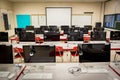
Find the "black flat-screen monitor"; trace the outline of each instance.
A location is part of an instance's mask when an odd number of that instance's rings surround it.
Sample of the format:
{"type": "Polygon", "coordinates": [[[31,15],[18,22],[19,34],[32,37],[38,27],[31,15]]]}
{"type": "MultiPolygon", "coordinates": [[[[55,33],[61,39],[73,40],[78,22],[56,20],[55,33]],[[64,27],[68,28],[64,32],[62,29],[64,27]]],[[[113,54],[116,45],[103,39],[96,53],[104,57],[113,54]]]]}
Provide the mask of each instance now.
{"type": "Polygon", "coordinates": [[[88,30],[92,30],[92,26],[90,25],[84,25],[84,28],[87,28],[88,30]]]}
{"type": "Polygon", "coordinates": [[[45,33],[41,31],[40,28],[34,28],[35,35],[36,34],[42,34],[45,33]]]}
{"type": "Polygon", "coordinates": [[[80,32],[70,32],[68,35],[68,41],[81,41],[82,37],[80,36],[80,32]]]}
{"type": "Polygon", "coordinates": [[[91,32],[91,40],[94,41],[106,41],[106,32],[101,31],[97,31],[95,32],[91,32]]]}
{"type": "Polygon", "coordinates": [[[15,34],[19,34],[24,28],[14,28],[15,34]]]}
{"type": "Polygon", "coordinates": [[[34,30],[34,26],[26,26],[26,30],[34,30]]]}
{"type": "Polygon", "coordinates": [[[80,27],[75,27],[74,30],[80,30],[80,27]]]}
{"type": "Polygon", "coordinates": [[[101,22],[96,22],[95,25],[96,28],[100,28],[101,26],[101,22]]]}
{"type": "Polygon", "coordinates": [[[62,25],[61,28],[61,30],[69,30],[69,25],[62,25]]]}
{"type": "Polygon", "coordinates": [[[49,27],[44,25],[45,26],[40,26],[40,30],[44,32],[45,30],[49,30],[49,27]]]}
{"type": "Polygon", "coordinates": [[[49,28],[50,31],[58,31],[60,30],[56,27],[58,26],[53,25],[50,25],[49,28]]]}
{"type": "Polygon", "coordinates": [[[26,30],[23,28],[14,28],[15,32],[15,33],[18,37],[22,35],[20,34],[26,30]]]}
{"type": "Polygon", "coordinates": [[[104,27],[109,28],[114,28],[115,16],[114,14],[109,14],[111,15],[104,15],[104,27]]]}
{"type": "Polygon", "coordinates": [[[104,27],[99,27],[101,28],[93,28],[94,33],[95,32],[98,31],[104,31],[104,27]]]}
{"type": "Polygon", "coordinates": [[[25,45],[27,46],[23,46],[24,56],[24,62],[27,63],[33,63],[46,62],[55,62],[55,46],[45,45],[25,45]]]}
{"type": "Polygon", "coordinates": [[[0,32],[0,42],[8,42],[8,32],[0,32]]]}
{"type": "Polygon", "coordinates": [[[120,40],[120,31],[111,31],[110,34],[110,40],[120,40]]]}
{"type": "Polygon", "coordinates": [[[78,44],[78,51],[80,56],[79,57],[79,61],[82,62],[109,62],[110,60],[110,44],[108,43],[89,43],[87,44],[78,44]]]}
{"type": "Polygon", "coordinates": [[[12,64],[13,62],[13,56],[12,45],[5,45],[1,44],[0,47],[0,64],[12,64]]]}
{"type": "MultiPolygon", "coordinates": [[[[69,32],[69,25],[62,25],[61,28],[61,30],[65,31],[64,32],[64,34],[68,34],[69,32]]],[[[74,27],[70,28],[73,29],[73,28],[74,27]]]]}
{"type": "Polygon", "coordinates": [[[80,28],[80,31],[84,34],[88,34],[88,28],[80,28]]]}
{"type": "Polygon", "coordinates": [[[60,33],[58,32],[46,32],[48,33],[44,33],[44,41],[60,41],[60,33]]]}
{"type": "Polygon", "coordinates": [[[22,42],[35,42],[35,35],[34,31],[30,31],[32,32],[28,31],[30,32],[25,31],[21,32],[21,35],[19,37],[19,41],[22,42]]]}

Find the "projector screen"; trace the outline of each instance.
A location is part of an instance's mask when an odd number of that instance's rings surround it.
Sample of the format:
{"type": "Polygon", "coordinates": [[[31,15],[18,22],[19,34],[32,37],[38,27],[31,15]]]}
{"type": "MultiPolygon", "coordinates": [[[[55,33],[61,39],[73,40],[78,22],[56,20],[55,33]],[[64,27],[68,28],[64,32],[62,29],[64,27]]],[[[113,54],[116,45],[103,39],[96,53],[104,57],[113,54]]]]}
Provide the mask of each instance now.
{"type": "Polygon", "coordinates": [[[56,8],[53,7],[49,7],[47,8],[46,9],[47,23],[48,27],[50,25],[55,25],[59,26],[63,25],[67,25],[71,26],[71,17],[72,15],[71,12],[72,14],[71,9],[73,8],[69,7],[66,7],[64,8],[65,7],[59,8],[54,7],[56,8]]]}

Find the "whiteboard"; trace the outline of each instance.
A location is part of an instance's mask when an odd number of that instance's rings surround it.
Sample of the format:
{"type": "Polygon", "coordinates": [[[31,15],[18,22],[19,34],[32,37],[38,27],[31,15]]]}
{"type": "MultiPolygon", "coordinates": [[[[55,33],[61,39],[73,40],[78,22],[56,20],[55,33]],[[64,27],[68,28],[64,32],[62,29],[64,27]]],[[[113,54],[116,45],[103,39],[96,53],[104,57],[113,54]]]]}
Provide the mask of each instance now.
{"type": "Polygon", "coordinates": [[[46,17],[43,15],[32,15],[31,18],[31,24],[36,28],[38,28],[42,25],[46,25],[46,17]]]}
{"type": "Polygon", "coordinates": [[[39,21],[38,16],[31,16],[31,24],[35,27],[39,27],[39,21]]]}
{"type": "Polygon", "coordinates": [[[46,16],[39,16],[39,26],[46,25],[46,16]]]}
{"type": "Polygon", "coordinates": [[[72,18],[72,25],[76,25],[82,27],[84,27],[84,25],[92,25],[92,16],[90,15],[73,15],[72,18]]]}
{"type": "Polygon", "coordinates": [[[65,7],[61,8],[63,7],[58,8],[60,7],[57,8],[55,7],[56,8],[52,7],[48,8],[50,7],[46,8],[47,14],[46,12],[47,17],[46,15],[47,19],[47,25],[55,25],[59,26],[64,25],[69,25],[70,27],[71,23],[71,8],[69,7],[63,8],[65,7]]]}

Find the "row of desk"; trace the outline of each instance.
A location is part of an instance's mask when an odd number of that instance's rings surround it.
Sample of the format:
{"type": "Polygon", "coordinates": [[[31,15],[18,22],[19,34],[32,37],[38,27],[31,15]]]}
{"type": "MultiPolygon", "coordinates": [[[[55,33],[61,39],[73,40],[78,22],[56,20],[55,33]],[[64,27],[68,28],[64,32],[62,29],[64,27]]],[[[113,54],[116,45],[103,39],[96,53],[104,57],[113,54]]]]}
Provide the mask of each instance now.
{"type": "MultiPolygon", "coordinates": [[[[73,49],[79,45],[77,44],[87,44],[82,41],[67,41],[67,43],[59,41],[53,42],[54,41],[48,42],[49,41],[41,43],[29,42],[21,42],[18,44],[16,44],[12,43],[13,47],[13,48],[17,48],[15,47],[22,49],[23,47],[23,45],[55,45],[57,47],[61,46],[62,47],[64,51],[70,51],[75,50],[73,49]]],[[[116,52],[116,51],[120,50],[120,41],[116,42],[111,42],[111,61],[113,61],[114,60],[114,56],[116,52]]],[[[105,41],[90,41],[87,43],[108,43],[105,41]]]]}
{"type": "Polygon", "coordinates": [[[0,76],[0,80],[120,80],[120,63],[116,63],[118,64],[114,66],[111,66],[111,64],[116,64],[114,63],[110,63],[107,62],[103,63],[33,63],[17,64],[0,64],[0,71],[10,71],[10,74],[14,74],[14,77],[13,75],[10,79],[2,78],[0,76]]]}

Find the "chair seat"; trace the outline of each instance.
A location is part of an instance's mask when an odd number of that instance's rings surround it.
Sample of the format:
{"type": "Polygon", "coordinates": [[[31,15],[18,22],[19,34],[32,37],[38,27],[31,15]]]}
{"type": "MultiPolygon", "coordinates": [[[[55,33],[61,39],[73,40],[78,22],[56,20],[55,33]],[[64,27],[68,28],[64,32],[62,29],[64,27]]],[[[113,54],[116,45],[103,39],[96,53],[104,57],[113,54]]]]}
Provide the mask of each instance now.
{"type": "Polygon", "coordinates": [[[23,56],[23,50],[24,49],[15,47],[14,49],[14,53],[18,53],[15,55],[15,58],[23,58],[24,54],[23,56]]]}
{"type": "Polygon", "coordinates": [[[71,56],[79,56],[79,54],[73,53],[71,53],[71,56]]]}
{"type": "Polygon", "coordinates": [[[60,55],[59,52],[56,52],[56,56],[63,56],[63,52],[62,51],[60,55]]]}

